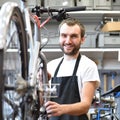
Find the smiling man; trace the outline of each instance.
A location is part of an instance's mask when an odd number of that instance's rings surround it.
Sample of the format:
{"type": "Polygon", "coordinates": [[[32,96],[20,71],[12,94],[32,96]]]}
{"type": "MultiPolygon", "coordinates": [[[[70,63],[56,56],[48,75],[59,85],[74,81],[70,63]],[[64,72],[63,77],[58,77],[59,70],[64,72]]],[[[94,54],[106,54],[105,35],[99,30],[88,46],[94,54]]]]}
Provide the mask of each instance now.
{"type": "Polygon", "coordinates": [[[51,77],[50,83],[58,83],[60,84],[57,98],[53,98],[45,104],[47,115],[48,113],[49,120],[88,120],[87,113],[91,105],[95,91],[99,86],[100,82],[98,71],[96,64],[90,59],[84,55],[83,56],[80,52],[80,45],[84,43],[85,39],[84,34],[85,36],[85,29],[83,25],[84,24],[81,24],[79,20],[71,18],[62,21],[60,25],[59,26],[59,41],[60,47],[64,54],[63,57],[53,60],[48,63],[48,71],[51,75],[52,79],[51,77]]]}

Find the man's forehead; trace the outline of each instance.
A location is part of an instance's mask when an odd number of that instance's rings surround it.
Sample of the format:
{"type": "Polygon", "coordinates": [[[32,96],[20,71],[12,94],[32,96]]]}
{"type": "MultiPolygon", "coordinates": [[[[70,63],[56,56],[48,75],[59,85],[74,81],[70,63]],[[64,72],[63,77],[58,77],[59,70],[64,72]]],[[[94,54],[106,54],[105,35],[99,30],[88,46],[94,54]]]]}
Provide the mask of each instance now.
{"type": "Polygon", "coordinates": [[[80,34],[81,32],[80,28],[78,27],[80,26],[73,26],[63,25],[62,27],[61,25],[60,34],[80,34]]]}

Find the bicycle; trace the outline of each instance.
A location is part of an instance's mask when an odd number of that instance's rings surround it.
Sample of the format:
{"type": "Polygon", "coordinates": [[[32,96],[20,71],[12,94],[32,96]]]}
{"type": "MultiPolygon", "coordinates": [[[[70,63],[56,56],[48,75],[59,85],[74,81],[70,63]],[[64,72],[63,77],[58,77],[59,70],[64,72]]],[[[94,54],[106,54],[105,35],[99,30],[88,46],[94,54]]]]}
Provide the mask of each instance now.
{"type": "Polygon", "coordinates": [[[47,63],[46,56],[40,51],[44,46],[41,45],[41,38],[40,29],[47,23],[52,19],[57,19],[55,20],[60,21],[69,17],[68,13],[66,12],[85,10],[85,6],[68,8],[58,9],[44,8],[39,6],[35,6],[32,10],[26,6],[27,0],[20,0],[20,7],[17,3],[11,2],[7,2],[1,7],[0,14],[0,83],[0,120],[48,120],[47,115],[44,107],[44,103],[52,97],[51,94],[56,92],[56,88],[50,88],[48,84],[47,63]],[[41,24],[41,14],[48,13],[48,18],[41,24]],[[41,81],[37,79],[37,74],[40,69],[41,71],[41,81]],[[41,99],[44,101],[41,103],[41,99]]]}

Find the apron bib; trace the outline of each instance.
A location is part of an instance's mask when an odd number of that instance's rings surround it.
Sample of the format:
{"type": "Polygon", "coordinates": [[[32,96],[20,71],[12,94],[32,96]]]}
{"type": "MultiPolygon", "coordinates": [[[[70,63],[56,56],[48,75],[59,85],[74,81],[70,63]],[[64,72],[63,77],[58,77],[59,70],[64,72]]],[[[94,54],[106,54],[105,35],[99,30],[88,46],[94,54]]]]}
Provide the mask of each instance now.
{"type": "MultiPolygon", "coordinates": [[[[72,76],[62,77],[56,77],[61,64],[63,62],[63,58],[61,61],[58,66],[56,70],[53,78],[52,79],[51,83],[55,83],[56,85],[56,83],[60,84],[58,88],[57,89],[57,98],[51,98],[51,101],[54,101],[60,104],[68,104],[75,103],[81,101],[80,98],[79,91],[78,87],[77,78],[76,74],[79,63],[81,57],[80,53],[76,61],[74,69],[73,74],[72,76]]],[[[54,117],[50,117],[49,120],[88,120],[88,118],[86,114],[78,116],[74,116],[65,114],[60,116],[54,117]]]]}

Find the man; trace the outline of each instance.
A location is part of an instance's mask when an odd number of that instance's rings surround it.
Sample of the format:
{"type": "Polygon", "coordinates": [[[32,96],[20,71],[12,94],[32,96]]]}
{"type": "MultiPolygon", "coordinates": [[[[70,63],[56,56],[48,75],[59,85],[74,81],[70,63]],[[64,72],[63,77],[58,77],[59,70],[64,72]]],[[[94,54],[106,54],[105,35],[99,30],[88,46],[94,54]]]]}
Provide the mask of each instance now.
{"type": "Polygon", "coordinates": [[[88,120],[87,115],[87,113],[91,105],[96,88],[99,86],[100,81],[98,72],[96,64],[94,62],[84,55],[80,55],[80,48],[81,44],[83,44],[85,40],[84,33],[85,35],[85,29],[83,25],[77,20],[72,18],[68,18],[68,19],[62,21],[60,25],[59,26],[59,32],[60,36],[59,37],[59,41],[60,47],[64,54],[63,57],[53,60],[48,63],[48,71],[51,75],[52,79],[51,78],[51,83],[58,83],[60,84],[57,98],[52,98],[51,101],[46,102],[45,107],[46,107],[46,111],[50,120],[88,120]]]}

